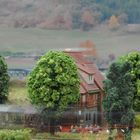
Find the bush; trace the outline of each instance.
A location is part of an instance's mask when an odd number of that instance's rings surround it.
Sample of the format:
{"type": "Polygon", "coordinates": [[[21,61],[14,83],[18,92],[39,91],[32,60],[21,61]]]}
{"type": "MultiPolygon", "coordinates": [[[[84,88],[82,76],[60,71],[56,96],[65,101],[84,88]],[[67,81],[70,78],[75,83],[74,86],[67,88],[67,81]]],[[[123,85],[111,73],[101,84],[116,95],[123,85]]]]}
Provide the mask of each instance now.
{"type": "Polygon", "coordinates": [[[1,130],[0,133],[0,140],[31,140],[31,135],[29,130],[23,129],[25,130],[1,130]]]}
{"type": "Polygon", "coordinates": [[[0,57],[0,103],[4,103],[7,99],[8,93],[8,91],[9,77],[7,69],[7,65],[3,57],[1,55],[0,57]]]}
{"type": "Polygon", "coordinates": [[[136,128],[140,128],[140,115],[136,115],[135,118],[135,126],[136,128]]]}

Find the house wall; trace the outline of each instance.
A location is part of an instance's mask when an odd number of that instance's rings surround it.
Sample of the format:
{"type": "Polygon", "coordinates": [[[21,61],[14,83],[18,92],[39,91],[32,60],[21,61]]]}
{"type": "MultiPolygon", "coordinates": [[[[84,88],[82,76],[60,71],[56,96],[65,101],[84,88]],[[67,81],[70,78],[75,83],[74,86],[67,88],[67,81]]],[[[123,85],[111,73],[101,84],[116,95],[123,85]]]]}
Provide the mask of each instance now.
{"type": "Polygon", "coordinates": [[[81,114],[80,118],[84,124],[94,124],[103,125],[103,111],[102,107],[103,93],[101,90],[100,92],[99,92],[95,94],[89,94],[81,95],[81,102],[80,100],[81,106],[81,114]],[[82,102],[83,96],[87,97],[83,100],[86,102],[82,102]]]}
{"type": "Polygon", "coordinates": [[[86,106],[89,107],[96,107],[97,106],[97,102],[98,94],[87,94],[87,102],[86,106]]]}
{"type": "Polygon", "coordinates": [[[79,116],[79,122],[82,122],[83,125],[97,124],[98,122],[97,116],[98,117],[97,111],[97,107],[93,107],[95,108],[92,108],[88,109],[90,108],[85,108],[81,110],[81,116],[79,116]]]}

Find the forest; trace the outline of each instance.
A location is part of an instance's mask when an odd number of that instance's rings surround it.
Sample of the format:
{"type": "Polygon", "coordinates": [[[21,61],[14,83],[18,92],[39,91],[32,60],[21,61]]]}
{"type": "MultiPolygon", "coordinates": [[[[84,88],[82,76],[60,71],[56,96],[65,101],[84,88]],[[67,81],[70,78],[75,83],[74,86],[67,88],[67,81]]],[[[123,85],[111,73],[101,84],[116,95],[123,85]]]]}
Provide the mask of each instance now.
{"type": "Polygon", "coordinates": [[[140,22],[140,1],[138,0],[68,0],[33,0],[0,0],[0,26],[8,27],[23,28],[35,27],[51,29],[79,29],[81,28],[85,30],[91,29],[97,25],[106,23],[112,16],[115,16],[120,24],[139,24],[140,22]]]}

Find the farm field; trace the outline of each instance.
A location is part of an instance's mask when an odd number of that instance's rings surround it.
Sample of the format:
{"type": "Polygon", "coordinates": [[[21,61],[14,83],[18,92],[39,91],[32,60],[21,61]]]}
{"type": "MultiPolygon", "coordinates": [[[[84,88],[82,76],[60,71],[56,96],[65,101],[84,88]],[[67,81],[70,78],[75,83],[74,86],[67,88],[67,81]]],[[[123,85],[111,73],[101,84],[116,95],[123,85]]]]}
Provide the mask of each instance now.
{"type": "Polygon", "coordinates": [[[23,29],[17,28],[18,29],[10,28],[0,28],[0,52],[8,51],[13,52],[22,52],[35,54],[38,53],[44,53],[50,50],[56,49],[57,50],[63,50],[66,48],[79,48],[81,42],[88,40],[93,40],[96,45],[96,49],[99,57],[105,58],[106,57],[110,54],[112,53],[116,55],[117,56],[119,56],[133,50],[140,50],[140,34],[129,34],[123,33],[120,31],[116,32],[112,32],[102,27],[103,28],[97,28],[93,30],[88,32],[84,32],[79,30],[73,30],[69,31],[63,30],[46,30],[34,28],[23,29]]]}

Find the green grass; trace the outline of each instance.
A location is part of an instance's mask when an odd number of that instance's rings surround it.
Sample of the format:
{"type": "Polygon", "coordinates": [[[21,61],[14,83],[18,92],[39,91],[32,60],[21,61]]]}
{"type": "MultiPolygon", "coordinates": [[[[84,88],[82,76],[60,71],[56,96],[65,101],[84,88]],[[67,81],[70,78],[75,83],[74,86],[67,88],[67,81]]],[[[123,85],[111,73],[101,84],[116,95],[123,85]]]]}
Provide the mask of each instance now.
{"type": "Polygon", "coordinates": [[[30,104],[29,101],[28,94],[25,81],[13,80],[10,82],[9,91],[8,102],[11,104],[21,105],[25,105],[30,104]]]}
{"type": "Polygon", "coordinates": [[[140,140],[140,129],[135,129],[132,135],[132,140],[140,140]]]}
{"type": "Polygon", "coordinates": [[[102,137],[102,135],[104,135],[104,138],[107,138],[107,135],[106,134],[96,134],[82,133],[84,134],[80,133],[70,133],[58,132],[60,133],[56,133],[55,136],[51,136],[50,134],[46,133],[39,133],[34,137],[39,140],[40,139],[46,139],[47,140],[47,138],[57,140],[61,139],[62,140],[62,139],[67,140],[65,139],[80,140],[96,140],[98,138],[102,137]]]}
{"type": "MultiPolygon", "coordinates": [[[[73,139],[77,140],[75,139],[86,140],[107,140],[108,136],[109,135],[105,132],[107,131],[101,131],[101,132],[97,134],[93,134],[85,133],[84,134],[80,133],[61,133],[63,132],[56,133],[56,136],[55,137],[50,135],[51,134],[45,133],[39,133],[34,137],[37,139],[45,139],[47,140],[47,138],[53,138],[57,140],[62,139],[73,139]]],[[[140,129],[135,129],[132,135],[132,140],[139,140],[140,138],[140,129]]]]}
{"type": "Polygon", "coordinates": [[[113,53],[117,55],[115,56],[119,56],[128,52],[132,50],[139,50],[140,39],[140,34],[126,34],[111,32],[108,30],[103,28],[99,28],[95,29],[94,30],[89,32],[85,32],[78,30],[73,30],[69,31],[63,30],[46,30],[34,28],[23,29],[5,28],[0,28],[0,52],[9,51],[15,53],[15,52],[36,53],[45,52],[51,49],[57,49],[72,48],[78,48],[80,43],[86,40],[91,40],[95,42],[97,51],[99,56],[102,57],[107,57],[109,53],[113,53]]]}

